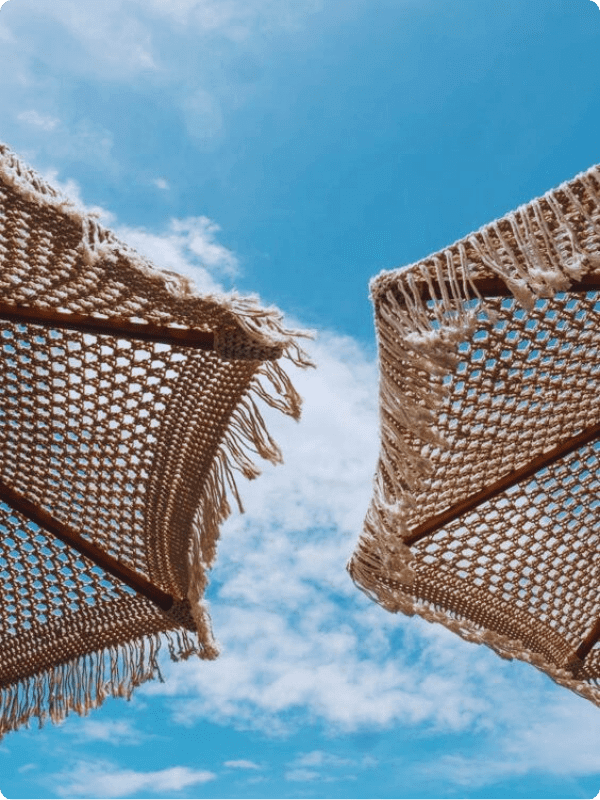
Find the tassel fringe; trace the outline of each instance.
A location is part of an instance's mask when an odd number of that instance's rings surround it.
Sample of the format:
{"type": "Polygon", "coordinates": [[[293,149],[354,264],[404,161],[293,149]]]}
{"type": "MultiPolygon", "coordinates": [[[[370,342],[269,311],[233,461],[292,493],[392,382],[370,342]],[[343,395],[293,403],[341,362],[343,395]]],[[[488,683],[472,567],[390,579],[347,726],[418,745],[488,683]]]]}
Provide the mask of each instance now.
{"type": "Polygon", "coordinates": [[[551,298],[600,266],[600,219],[592,213],[600,207],[600,167],[595,167],[440,252],[408,267],[379,273],[371,282],[371,295],[375,310],[380,362],[380,412],[381,448],[373,498],[357,550],[363,560],[366,553],[375,553],[377,563],[362,564],[356,555],[347,567],[358,587],[388,609],[409,613],[412,601],[384,588],[386,579],[408,583],[414,580],[411,551],[401,543],[407,532],[406,518],[414,504],[414,494],[433,469],[427,448],[449,448],[436,427],[436,415],[448,393],[450,376],[459,359],[459,343],[469,339],[484,319],[495,322],[496,314],[476,288],[477,278],[501,278],[518,303],[530,311],[539,298],[551,298]],[[579,198],[586,193],[590,202],[585,203],[579,198]]]}
{"type": "MultiPolygon", "coordinates": [[[[282,461],[280,449],[270,435],[256,401],[260,401],[297,420],[300,415],[301,400],[286,373],[276,359],[281,356],[300,368],[313,365],[298,343],[300,337],[312,337],[311,333],[285,328],[281,313],[275,308],[262,308],[257,297],[242,297],[237,294],[198,296],[191,282],[184,277],[158,270],[103,227],[95,216],[64,197],[19,160],[7,146],[0,145],[0,177],[5,184],[14,188],[20,196],[46,210],[51,207],[73,223],[83,233],[79,250],[85,264],[92,266],[100,259],[116,264],[122,256],[147,278],[178,300],[201,300],[227,312],[219,317],[226,323],[214,333],[233,342],[230,350],[215,348],[222,360],[241,358],[256,365],[253,378],[230,419],[203,485],[199,508],[194,522],[189,555],[188,598],[200,645],[194,644],[182,628],[168,634],[171,657],[186,658],[194,652],[203,658],[215,658],[218,652],[204,598],[208,571],[214,562],[220,526],[230,514],[230,497],[243,509],[234,474],[235,470],[250,480],[260,473],[251,456],[255,455],[276,464],[282,461]],[[239,354],[236,350],[238,327],[242,333],[240,338],[258,346],[257,352],[267,353],[265,362],[242,340],[239,354]]],[[[158,637],[150,637],[133,643],[75,660],[1,690],[3,707],[8,709],[2,730],[11,730],[27,721],[31,715],[49,716],[55,721],[64,718],[70,709],[82,714],[96,706],[108,695],[129,696],[134,687],[153,676],[158,669],[156,658],[159,642],[158,637]]]]}
{"type": "MultiPolygon", "coordinates": [[[[43,180],[36,171],[23,163],[6,145],[0,144],[0,176],[4,183],[14,188],[21,196],[45,209],[52,207],[82,230],[82,240],[79,248],[85,264],[91,266],[99,260],[116,263],[119,257],[125,257],[135,268],[149,279],[159,284],[177,299],[198,298],[192,281],[184,276],[165,270],[158,269],[129,246],[121,241],[110,231],[102,226],[94,212],[79,207],[43,180]]],[[[312,338],[311,332],[285,329],[281,312],[275,308],[263,308],[257,296],[241,296],[236,293],[222,294],[215,293],[202,295],[207,304],[212,302],[227,310],[232,314],[243,331],[260,347],[269,348],[277,347],[294,363],[300,366],[311,366],[310,361],[297,343],[297,338],[312,338]]]]}
{"type": "MultiPolygon", "coordinates": [[[[0,740],[6,733],[28,725],[33,717],[38,717],[40,729],[48,719],[55,724],[64,720],[71,711],[83,716],[99,706],[109,697],[121,697],[129,699],[134,689],[146,681],[160,675],[158,656],[161,645],[161,635],[155,634],[85,655],[0,688],[0,740]]],[[[198,648],[186,630],[163,633],[171,658],[175,660],[187,659],[191,654],[198,652],[198,648]]]]}
{"type": "MultiPolygon", "coordinates": [[[[213,637],[209,615],[204,597],[208,582],[207,573],[215,562],[221,526],[231,513],[229,497],[234,499],[241,514],[244,510],[234,474],[235,470],[251,481],[261,473],[248,454],[252,453],[273,464],[282,463],[281,450],[269,433],[254,398],[259,398],[269,406],[297,420],[301,411],[301,399],[287,375],[278,362],[268,360],[259,367],[231,418],[226,431],[213,459],[212,465],[205,482],[202,499],[194,523],[190,550],[188,599],[199,637],[207,653],[206,657],[215,658],[218,654],[219,648],[213,637]],[[263,378],[273,387],[272,393],[266,390],[263,378]]],[[[287,348],[286,355],[296,365],[304,368],[313,364],[303,353],[287,348]]]]}

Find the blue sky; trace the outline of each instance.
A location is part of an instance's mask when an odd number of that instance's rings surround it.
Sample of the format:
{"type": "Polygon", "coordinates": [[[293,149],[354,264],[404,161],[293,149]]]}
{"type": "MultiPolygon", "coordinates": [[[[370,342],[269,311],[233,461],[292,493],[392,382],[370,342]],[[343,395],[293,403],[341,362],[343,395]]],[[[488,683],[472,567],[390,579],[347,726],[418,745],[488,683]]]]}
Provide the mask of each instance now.
{"type": "Polygon", "coordinates": [[[0,742],[0,788],[7,798],[131,797],[592,798],[600,788],[600,711],[523,664],[510,663],[422,621],[388,614],[356,590],[344,570],[367,506],[377,453],[377,370],[367,281],[379,271],[423,257],[600,160],[600,9],[588,0],[187,0],[9,0],[0,10],[0,138],[79,202],[99,209],[106,223],[160,266],[185,272],[204,290],[237,288],[280,306],[292,322],[317,329],[319,336],[310,347],[319,369],[293,375],[306,404],[301,425],[268,414],[270,427],[283,448],[286,463],[241,488],[248,513],[225,524],[209,594],[215,632],[223,650],[216,663],[164,664],[165,682],[143,686],[129,703],[113,700],[84,720],[73,716],[62,725],[13,733],[0,742]]]}

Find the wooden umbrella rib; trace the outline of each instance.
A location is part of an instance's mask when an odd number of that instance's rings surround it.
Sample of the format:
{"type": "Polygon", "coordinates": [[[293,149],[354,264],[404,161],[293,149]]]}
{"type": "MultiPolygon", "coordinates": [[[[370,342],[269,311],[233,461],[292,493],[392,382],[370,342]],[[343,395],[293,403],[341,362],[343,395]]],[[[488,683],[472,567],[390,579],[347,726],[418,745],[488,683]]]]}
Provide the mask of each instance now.
{"type": "Polygon", "coordinates": [[[537,472],[600,437],[600,424],[595,424],[585,429],[578,434],[567,439],[554,448],[540,455],[524,466],[509,473],[491,485],[452,506],[445,511],[432,517],[414,529],[404,538],[404,542],[409,546],[413,545],[486,502],[515,485],[534,476],[537,472]]]}
{"type": "MultiPolygon", "coordinates": [[[[445,511],[431,518],[413,530],[404,540],[407,545],[411,546],[426,538],[447,525],[520,482],[532,477],[541,469],[568,455],[584,445],[600,437],[600,425],[594,425],[565,441],[553,449],[535,459],[523,467],[508,474],[494,484],[456,504],[445,511]]],[[[513,294],[502,278],[481,278],[472,280],[472,286],[466,286],[469,299],[475,299],[478,293],[483,298],[498,298],[509,297],[513,294]]],[[[572,660],[574,664],[581,664],[600,639],[600,619],[598,619],[576,649],[572,660]]],[[[600,276],[589,274],[582,280],[574,282],[567,290],[569,294],[583,294],[587,292],[600,290],[600,276]]],[[[420,296],[426,301],[435,300],[428,285],[420,283],[420,296]]],[[[451,296],[454,289],[449,282],[444,282],[445,293],[451,296]]],[[[435,281],[433,286],[442,294],[439,282],[435,281]]],[[[577,667],[572,668],[577,672],[577,667]]]]}
{"type": "Polygon", "coordinates": [[[583,640],[575,652],[575,656],[579,661],[583,661],[590,652],[594,646],[600,639],[600,619],[595,622],[588,634],[583,640]]]}
{"type": "MultiPolygon", "coordinates": [[[[475,299],[477,295],[473,288],[475,287],[480,296],[485,298],[506,297],[511,297],[512,293],[505,282],[500,278],[476,278],[471,281],[472,286],[468,285],[466,287],[469,299],[475,299]]],[[[588,275],[583,280],[572,283],[566,292],[576,294],[600,290],[600,275],[588,275]]],[[[429,300],[433,299],[428,284],[423,282],[419,284],[421,297],[425,300],[429,300]]],[[[446,293],[451,297],[453,293],[453,285],[445,280],[444,285],[446,293]]],[[[439,283],[435,280],[433,285],[439,287],[439,283]]]]}
{"type": "Polygon", "coordinates": [[[146,597],[166,612],[172,607],[174,600],[172,596],[154,585],[143,576],[121,563],[70,527],[54,518],[51,514],[26,498],[20,493],[0,480],[0,499],[21,514],[52,535],[66,544],[138,593],[146,597]]]}
{"type": "Polygon", "coordinates": [[[120,338],[155,342],[189,347],[197,349],[214,350],[214,332],[158,325],[153,323],[139,323],[120,317],[99,317],[58,311],[51,309],[21,306],[0,302],[0,319],[55,328],[79,331],[96,335],[109,335],[120,338]]]}

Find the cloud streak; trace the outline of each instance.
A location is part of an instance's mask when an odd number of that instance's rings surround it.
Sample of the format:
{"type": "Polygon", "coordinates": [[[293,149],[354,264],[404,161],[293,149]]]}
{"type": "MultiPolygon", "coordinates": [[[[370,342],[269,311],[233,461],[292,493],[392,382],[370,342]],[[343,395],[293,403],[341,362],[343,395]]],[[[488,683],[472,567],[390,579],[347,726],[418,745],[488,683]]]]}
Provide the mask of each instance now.
{"type": "Polygon", "coordinates": [[[190,787],[198,786],[216,779],[216,774],[206,770],[197,770],[179,766],[161,770],[145,772],[119,768],[110,762],[96,761],[79,761],[66,770],[53,776],[53,786],[59,797],[108,798],[130,796],[143,791],[145,796],[154,795],[160,797],[172,792],[178,792],[190,787]]]}
{"type": "Polygon", "coordinates": [[[75,721],[65,728],[67,733],[82,742],[102,742],[117,746],[125,745],[129,746],[141,744],[152,735],[138,730],[129,722],[123,719],[113,720],[84,719],[80,721],[75,721]]]}
{"type": "Polygon", "coordinates": [[[473,756],[452,754],[442,758],[442,769],[452,782],[458,785],[475,789],[509,778],[530,773],[556,777],[593,775],[600,772],[600,727],[597,710],[589,703],[567,697],[556,700],[541,713],[535,708],[535,718],[531,721],[530,713],[521,714],[512,720],[512,729],[507,729],[501,740],[501,746],[493,749],[484,746],[479,754],[473,756]]]}
{"type": "Polygon", "coordinates": [[[45,131],[50,131],[55,129],[59,123],[59,119],[48,115],[44,115],[32,109],[18,114],[18,120],[25,123],[39,128],[45,131]]]}
{"type": "Polygon", "coordinates": [[[250,770],[259,770],[262,768],[254,762],[243,759],[239,760],[232,760],[224,762],[224,766],[231,769],[250,770]]]}
{"type": "Polygon", "coordinates": [[[116,234],[162,269],[174,271],[191,278],[199,291],[206,293],[223,291],[222,279],[231,279],[238,271],[239,263],[232,251],[218,242],[217,236],[221,228],[206,216],[172,219],[164,232],[157,234],[141,228],[121,226],[115,226],[116,234]]]}
{"type": "Polygon", "coordinates": [[[106,125],[107,116],[85,101],[72,108],[72,99],[64,94],[64,87],[73,81],[86,85],[91,79],[110,93],[125,85],[129,94],[146,104],[149,90],[158,92],[171,117],[185,127],[190,138],[200,148],[220,140],[227,132],[230,112],[252,99],[253,68],[239,70],[240,63],[255,64],[259,76],[263,44],[269,37],[301,35],[309,20],[321,11],[321,0],[247,0],[103,0],[102,4],[69,0],[20,0],[4,9],[0,30],[6,69],[0,74],[5,120],[14,121],[14,133],[7,125],[4,136],[14,137],[18,148],[33,147],[37,156],[49,154],[101,166],[118,176],[130,170],[121,140],[114,141],[106,125]]]}

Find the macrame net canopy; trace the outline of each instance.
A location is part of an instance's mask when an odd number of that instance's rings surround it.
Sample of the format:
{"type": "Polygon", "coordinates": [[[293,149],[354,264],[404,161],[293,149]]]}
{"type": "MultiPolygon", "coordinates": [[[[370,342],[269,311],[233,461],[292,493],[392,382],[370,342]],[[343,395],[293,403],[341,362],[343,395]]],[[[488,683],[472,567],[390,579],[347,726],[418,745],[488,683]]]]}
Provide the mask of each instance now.
{"type": "Polygon", "coordinates": [[[348,568],[355,583],[383,608],[439,622],[469,641],[486,644],[505,657],[527,660],[559,682],[600,705],[600,565],[599,561],[600,495],[600,169],[596,167],[443,250],[409,267],[379,274],[371,284],[379,348],[381,448],[373,495],[363,532],[348,568]]]}
{"type": "Polygon", "coordinates": [[[158,271],[20,163],[7,147],[0,146],[0,734],[27,722],[32,715],[60,720],[71,709],[84,713],[110,695],[129,695],[133,688],[156,673],[158,647],[165,641],[173,658],[214,658],[217,653],[203,599],[207,571],[214,562],[219,526],[229,513],[228,495],[238,499],[234,470],[251,479],[259,473],[249,454],[277,462],[281,454],[265,428],[256,399],[298,418],[301,402],[278,361],[284,356],[300,366],[307,363],[296,344],[296,333],[283,328],[278,311],[261,308],[254,300],[228,296],[201,297],[183,277],[158,271]]]}

